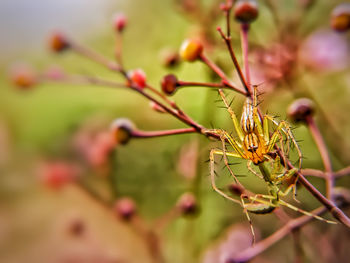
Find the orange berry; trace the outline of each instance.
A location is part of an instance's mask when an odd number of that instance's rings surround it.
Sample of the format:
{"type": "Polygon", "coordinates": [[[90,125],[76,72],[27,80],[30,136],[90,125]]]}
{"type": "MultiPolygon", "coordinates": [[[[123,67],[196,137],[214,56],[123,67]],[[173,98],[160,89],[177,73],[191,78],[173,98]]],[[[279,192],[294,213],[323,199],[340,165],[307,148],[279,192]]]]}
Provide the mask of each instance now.
{"type": "Polygon", "coordinates": [[[183,60],[187,61],[192,62],[198,59],[202,53],[203,51],[203,46],[199,41],[191,39],[186,39],[182,44],[180,50],[180,56],[183,60]]]}
{"type": "Polygon", "coordinates": [[[132,132],[134,129],[134,125],[129,119],[119,118],[121,119],[117,119],[112,123],[111,128],[112,135],[114,139],[117,144],[123,144],[121,145],[127,144],[132,137],[132,132]]]}
{"type": "Polygon", "coordinates": [[[67,40],[66,36],[61,33],[57,32],[56,32],[52,34],[49,39],[49,46],[52,51],[57,52],[61,52],[69,48],[70,45],[68,40],[67,40]]]}
{"type": "Polygon", "coordinates": [[[348,3],[344,3],[335,7],[332,12],[331,17],[331,27],[335,30],[339,32],[344,32],[350,29],[350,4],[348,3]]]}
{"type": "Polygon", "coordinates": [[[12,83],[16,86],[21,89],[29,89],[36,85],[37,83],[37,75],[31,67],[27,66],[15,66],[10,72],[10,76],[12,83]]]}

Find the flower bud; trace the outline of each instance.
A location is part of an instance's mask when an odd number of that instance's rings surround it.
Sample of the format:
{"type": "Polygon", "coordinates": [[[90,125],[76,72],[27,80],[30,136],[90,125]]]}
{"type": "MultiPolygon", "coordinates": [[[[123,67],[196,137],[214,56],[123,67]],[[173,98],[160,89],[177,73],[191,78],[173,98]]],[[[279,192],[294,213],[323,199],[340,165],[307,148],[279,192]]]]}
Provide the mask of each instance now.
{"type": "Polygon", "coordinates": [[[240,0],[235,3],[234,8],[234,16],[236,20],[242,23],[250,23],[254,21],[258,16],[258,6],[255,0],[240,0]]]}
{"type": "Polygon", "coordinates": [[[124,29],[127,24],[127,17],[122,13],[117,13],[113,18],[113,24],[114,28],[118,33],[122,33],[124,29]]]}
{"type": "Polygon", "coordinates": [[[167,74],[169,75],[164,76],[161,82],[161,86],[163,93],[167,94],[168,95],[173,95],[176,90],[178,86],[178,81],[176,76],[172,74],[167,74]]]}
{"type": "Polygon", "coordinates": [[[60,52],[64,51],[70,47],[69,41],[68,40],[65,35],[59,32],[54,32],[49,38],[49,45],[50,49],[54,52],[60,52]]]}
{"type": "Polygon", "coordinates": [[[136,213],[136,207],[135,203],[131,198],[125,197],[116,201],[115,205],[114,206],[114,210],[117,216],[123,220],[126,221],[130,221],[132,218],[136,213]]]}
{"type": "Polygon", "coordinates": [[[141,89],[145,88],[146,84],[146,75],[144,71],[140,69],[136,69],[129,72],[128,71],[128,76],[132,84],[141,89]]]}
{"type": "Polygon", "coordinates": [[[132,136],[132,132],[134,129],[134,125],[129,119],[121,118],[119,119],[117,119],[112,123],[111,128],[112,135],[116,143],[124,145],[128,143],[132,136]]]}
{"type": "Polygon", "coordinates": [[[301,98],[296,100],[288,107],[288,111],[287,113],[290,119],[294,122],[306,122],[308,117],[312,116],[315,112],[315,108],[314,104],[310,99],[306,98],[301,98]]]}
{"type": "Polygon", "coordinates": [[[10,70],[10,78],[13,84],[17,87],[24,90],[25,89],[29,89],[36,85],[37,83],[37,75],[31,67],[22,65],[20,66],[16,66],[10,70]]]}
{"type": "Polygon", "coordinates": [[[348,3],[342,3],[344,4],[340,4],[333,9],[331,16],[331,27],[335,30],[339,32],[344,32],[350,29],[350,4],[348,3]]]}
{"type": "Polygon", "coordinates": [[[203,46],[199,41],[191,39],[186,39],[182,44],[180,50],[180,56],[183,60],[187,61],[192,62],[198,59],[202,53],[203,51],[203,46]]]}
{"type": "Polygon", "coordinates": [[[185,215],[192,215],[197,213],[198,211],[198,205],[195,196],[191,193],[187,192],[189,193],[183,193],[185,194],[181,195],[177,203],[177,206],[182,214],[185,215]]]}

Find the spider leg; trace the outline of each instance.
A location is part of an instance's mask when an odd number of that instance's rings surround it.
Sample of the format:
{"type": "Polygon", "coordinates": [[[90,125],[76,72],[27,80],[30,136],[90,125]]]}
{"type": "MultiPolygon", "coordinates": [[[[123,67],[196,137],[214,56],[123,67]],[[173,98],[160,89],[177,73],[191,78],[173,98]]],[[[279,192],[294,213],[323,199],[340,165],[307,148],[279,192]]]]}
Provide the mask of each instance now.
{"type": "MultiPolygon", "coordinates": [[[[213,133],[219,135],[221,140],[227,140],[232,147],[237,153],[239,155],[238,159],[239,158],[247,159],[245,154],[244,154],[242,149],[243,149],[242,145],[229,135],[226,131],[218,129],[210,129],[203,131],[206,133],[213,133]]],[[[234,155],[233,157],[235,157],[234,155]]]]}
{"type": "Polygon", "coordinates": [[[270,152],[274,146],[277,141],[278,137],[278,133],[281,131],[286,135],[288,139],[290,139],[296,148],[298,154],[299,160],[299,170],[301,169],[302,163],[302,154],[299,146],[296,141],[288,123],[284,121],[282,121],[279,123],[275,121],[273,117],[266,115],[265,117],[273,122],[277,127],[275,131],[271,137],[268,148],[269,153],[270,152]]]}
{"type": "Polygon", "coordinates": [[[252,222],[252,221],[246,208],[245,207],[246,204],[245,203],[241,195],[241,200],[243,208],[243,212],[246,216],[249,223],[252,235],[252,244],[255,244],[256,238],[255,232],[254,229],[252,222]]]}
{"type": "Polygon", "coordinates": [[[223,91],[220,89],[219,88],[219,93],[230,115],[234,125],[234,127],[241,142],[244,140],[244,136],[243,132],[236,115],[227,102],[226,98],[223,91]]]}
{"type": "Polygon", "coordinates": [[[313,214],[309,212],[294,206],[282,200],[278,200],[279,204],[280,204],[289,208],[295,211],[303,214],[314,218],[327,223],[332,224],[337,224],[337,222],[325,219],[317,215],[313,214]]]}
{"type": "MultiPolygon", "coordinates": [[[[216,185],[215,180],[215,166],[214,161],[215,155],[224,155],[224,152],[220,150],[212,149],[210,152],[210,171],[211,183],[214,190],[218,193],[225,198],[234,202],[237,203],[242,206],[241,202],[229,196],[218,188],[216,185]]],[[[231,156],[237,157],[239,156],[234,153],[226,153],[231,156]]]]}
{"type": "Polygon", "coordinates": [[[252,165],[252,161],[250,160],[247,161],[247,166],[248,170],[261,179],[265,179],[253,169],[251,165],[252,165]]]}

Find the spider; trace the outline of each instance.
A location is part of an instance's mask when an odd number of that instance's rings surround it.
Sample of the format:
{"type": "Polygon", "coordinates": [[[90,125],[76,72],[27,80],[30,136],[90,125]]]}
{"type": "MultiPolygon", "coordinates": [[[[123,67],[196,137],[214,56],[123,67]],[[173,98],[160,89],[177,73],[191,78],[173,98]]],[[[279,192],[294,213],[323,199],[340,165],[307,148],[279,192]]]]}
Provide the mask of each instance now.
{"type": "MultiPolygon", "coordinates": [[[[209,129],[205,132],[219,135],[222,143],[222,150],[213,148],[210,152],[210,169],[211,183],[214,190],[224,197],[239,204],[243,207],[250,224],[251,222],[247,212],[258,214],[264,214],[272,212],[275,208],[281,205],[328,223],[334,223],[292,205],[282,200],[281,197],[286,196],[296,185],[297,178],[289,185],[285,191],[281,191],[280,184],[287,179],[290,179],[298,170],[297,168],[290,169],[282,166],[280,157],[276,155],[274,150],[275,146],[280,146],[283,159],[287,158],[291,147],[290,145],[294,145],[299,157],[299,171],[302,164],[302,155],[299,147],[293,135],[289,124],[285,121],[278,122],[274,117],[260,114],[258,110],[256,86],[254,87],[253,98],[247,97],[244,104],[240,124],[235,113],[230,107],[222,90],[218,91],[231,117],[238,139],[236,139],[223,129],[209,129]],[[268,195],[259,194],[258,195],[241,193],[241,200],[234,199],[222,191],[216,186],[214,161],[215,155],[219,155],[223,157],[226,166],[238,186],[242,186],[229,166],[228,157],[233,157],[247,160],[247,169],[267,183],[268,195]],[[269,125],[270,121],[275,128],[271,136],[269,130],[269,125]],[[234,151],[230,151],[226,150],[226,142],[232,147],[234,151]],[[258,167],[261,174],[257,173],[252,167],[253,164],[258,167]],[[248,203],[244,203],[244,199],[249,199],[248,203]],[[286,149],[283,141],[286,141],[286,149]]],[[[253,228],[252,231],[254,237],[253,228]]]]}

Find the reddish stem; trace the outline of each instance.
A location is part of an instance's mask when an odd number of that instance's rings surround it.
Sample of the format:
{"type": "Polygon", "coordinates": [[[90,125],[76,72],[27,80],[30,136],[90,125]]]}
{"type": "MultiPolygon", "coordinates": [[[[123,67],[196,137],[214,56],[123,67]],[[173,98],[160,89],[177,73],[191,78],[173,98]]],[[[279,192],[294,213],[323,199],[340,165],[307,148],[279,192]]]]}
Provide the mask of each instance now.
{"type": "Polygon", "coordinates": [[[192,127],[193,128],[174,129],[170,130],[154,131],[147,131],[135,130],[131,132],[132,137],[141,138],[148,138],[165,136],[181,134],[192,133],[194,133],[198,131],[196,129],[192,127]]]}
{"type": "Polygon", "coordinates": [[[202,53],[200,56],[201,61],[204,63],[216,73],[223,81],[225,86],[226,86],[244,95],[248,95],[247,94],[244,90],[242,90],[231,83],[231,82],[222,70],[206,56],[202,53]]]}
{"type": "Polygon", "coordinates": [[[320,153],[324,166],[326,174],[326,195],[328,199],[332,200],[333,196],[332,196],[334,185],[334,179],[331,161],[328,152],[327,148],[322,136],[314,119],[312,116],[308,116],[306,120],[309,129],[320,153]]]}
{"type": "Polygon", "coordinates": [[[245,78],[240,67],[234,52],[233,49],[231,42],[231,37],[229,37],[225,35],[220,27],[216,28],[225,42],[230,54],[232,60],[236,69],[240,79],[244,87],[246,96],[252,96],[252,95],[248,86],[245,78]]]}
{"type": "Polygon", "coordinates": [[[249,49],[248,34],[250,25],[246,23],[242,23],[240,28],[241,36],[241,45],[243,56],[243,65],[245,73],[246,82],[248,87],[251,93],[250,86],[251,83],[250,78],[250,74],[248,56],[249,49]]]}

